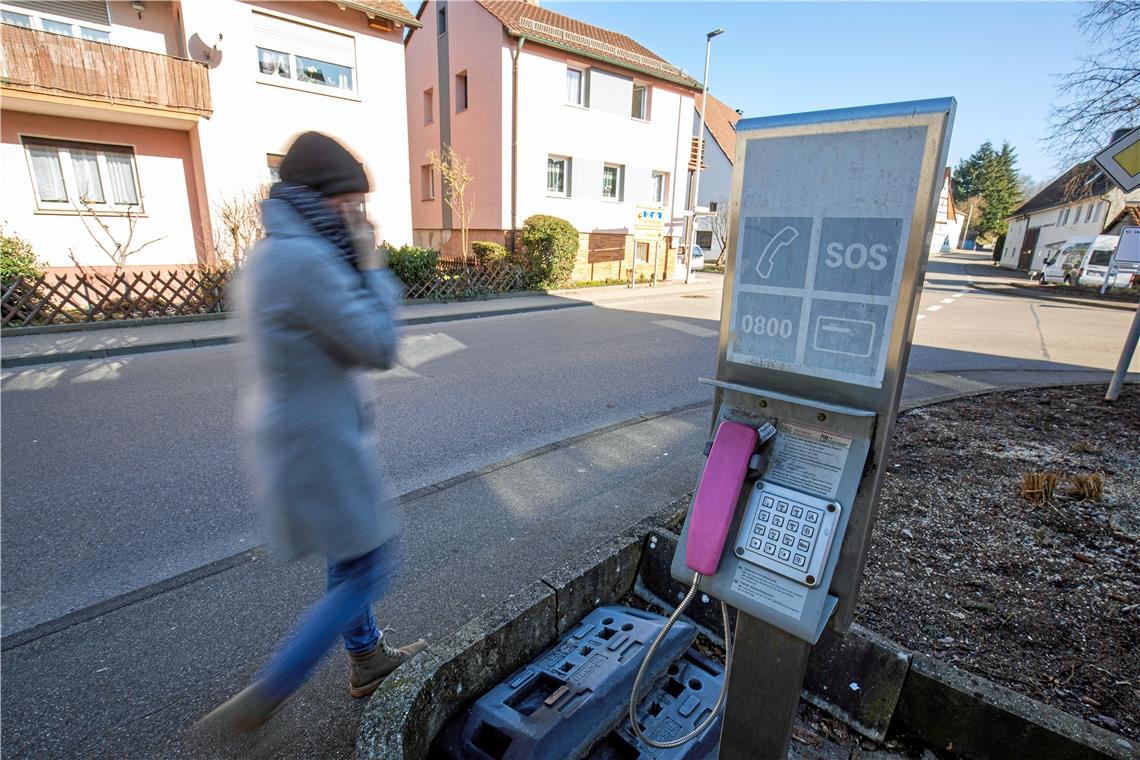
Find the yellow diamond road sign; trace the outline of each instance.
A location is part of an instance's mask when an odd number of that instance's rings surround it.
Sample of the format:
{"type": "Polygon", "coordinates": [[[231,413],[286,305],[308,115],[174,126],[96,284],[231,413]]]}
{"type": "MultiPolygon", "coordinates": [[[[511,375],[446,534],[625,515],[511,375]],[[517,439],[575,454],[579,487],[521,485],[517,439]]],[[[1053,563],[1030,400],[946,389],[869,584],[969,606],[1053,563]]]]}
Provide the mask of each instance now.
{"type": "Polygon", "coordinates": [[[1098,154],[1094,159],[1101,168],[1127,193],[1140,187],[1140,128],[1136,128],[1111,144],[1098,154]]]}

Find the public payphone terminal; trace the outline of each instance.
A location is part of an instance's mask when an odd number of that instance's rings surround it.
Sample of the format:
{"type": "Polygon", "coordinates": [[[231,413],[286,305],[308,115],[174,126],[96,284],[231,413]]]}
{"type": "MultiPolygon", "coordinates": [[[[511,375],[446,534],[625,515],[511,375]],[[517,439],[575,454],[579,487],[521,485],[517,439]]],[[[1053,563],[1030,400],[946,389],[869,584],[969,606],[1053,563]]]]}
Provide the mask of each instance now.
{"type": "Polygon", "coordinates": [[[955,103],[951,98],[739,121],[716,379],[701,380],[714,388],[713,436],[671,567],[672,577],[691,586],[662,632],[663,636],[700,591],[720,601],[725,631],[725,684],[713,710],[684,735],[662,742],[642,735],[636,715],[645,669],[658,647],[651,644],[630,698],[630,719],[637,738],[656,748],[674,748],[700,735],[723,708],[721,757],[774,756],[785,752],[808,649],[829,625],[841,634],[850,625],[915,322],[915,314],[939,197],[955,103]],[[744,660],[739,642],[758,642],[766,636],[782,645],[801,670],[787,670],[788,684],[756,687],[764,652],[748,651],[744,660]],[[769,743],[754,726],[760,708],[779,713],[769,743]],[[733,656],[750,671],[748,679],[733,678],[733,656]],[[729,605],[739,610],[736,640],[732,636],[729,605]],[[751,734],[750,747],[732,738],[732,732],[751,734]]]}

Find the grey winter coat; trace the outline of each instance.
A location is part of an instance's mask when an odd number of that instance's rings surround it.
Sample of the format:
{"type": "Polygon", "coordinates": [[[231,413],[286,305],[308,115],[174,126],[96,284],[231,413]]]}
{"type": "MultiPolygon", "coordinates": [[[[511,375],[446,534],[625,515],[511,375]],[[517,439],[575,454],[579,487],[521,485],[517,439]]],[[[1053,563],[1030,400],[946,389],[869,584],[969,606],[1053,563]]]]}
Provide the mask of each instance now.
{"type": "Polygon", "coordinates": [[[288,558],[319,551],[336,562],[360,556],[387,542],[399,532],[399,512],[387,489],[369,432],[369,422],[358,384],[361,367],[387,369],[395,363],[397,342],[394,308],[400,292],[395,278],[385,270],[358,272],[286,202],[269,198],[262,204],[266,237],[250,250],[238,290],[253,378],[247,393],[243,413],[247,445],[251,450],[257,495],[276,548],[288,558]]]}

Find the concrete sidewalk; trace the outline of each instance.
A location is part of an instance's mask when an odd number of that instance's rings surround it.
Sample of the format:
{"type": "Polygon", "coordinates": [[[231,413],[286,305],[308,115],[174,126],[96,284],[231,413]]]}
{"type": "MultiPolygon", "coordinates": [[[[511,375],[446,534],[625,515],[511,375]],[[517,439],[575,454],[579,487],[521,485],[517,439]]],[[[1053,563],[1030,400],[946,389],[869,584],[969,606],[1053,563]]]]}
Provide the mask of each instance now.
{"type": "MultiPolygon", "coordinates": [[[[0,368],[18,367],[65,361],[97,359],[151,352],[228,344],[237,341],[236,322],[222,314],[174,321],[146,320],[142,323],[123,322],[87,324],[69,330],[13,329],[0,335],[0,368]]],[[[683,295],[720,293],[724,275],[708,272],[689,284],[665,282],[652,287],[640,285],[632,289],[625,285],[557,290],[535,293],[512,294],[480,300],[441,302],[404,302],[398,313],[406,326],[588,306],[594,306],[683,295]]]]}

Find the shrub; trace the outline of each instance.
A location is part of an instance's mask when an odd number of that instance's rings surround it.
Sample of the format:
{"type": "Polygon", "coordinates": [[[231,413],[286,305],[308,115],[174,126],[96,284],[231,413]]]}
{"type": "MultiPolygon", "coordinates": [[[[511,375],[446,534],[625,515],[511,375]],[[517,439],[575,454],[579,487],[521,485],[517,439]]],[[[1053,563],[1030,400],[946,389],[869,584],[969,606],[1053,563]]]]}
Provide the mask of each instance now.
{"type": "Polygon", "coordinates": [[[564,219],[552,216],[538,214],[527,218],[519,235],[514,260],[521,266],[530,287],[554,287],[562,284],[567,280],[574,265],[579,245],[579,236],[574,226],[564,219]]]}
{"type": "Polygon", "coordinates": [[[507,248],[497,243],[488,241],[474,241],[471,246],[477,260],[480,265],[495,265],[506,261],[508,254],[507,248]]]}
{"type": "Polygon", "coordinates": [[[44,264],[37,259],[30,243],[15,235],[6,235],[0,225],[0,279],[7,283],[20,277],[30,280],[35,280],[42,274],[44,264]]]}
{"type": "Polygon", "coordinates": [[[408,287],[413,287],[424,283],[434,278],[437,272],[440,251],[407,245],[396,248],[388,248],[390,270],[408,287]]]}

